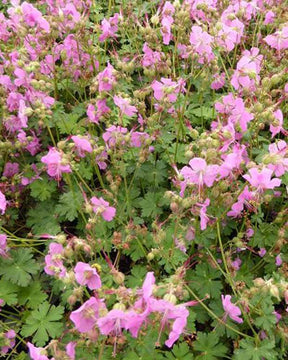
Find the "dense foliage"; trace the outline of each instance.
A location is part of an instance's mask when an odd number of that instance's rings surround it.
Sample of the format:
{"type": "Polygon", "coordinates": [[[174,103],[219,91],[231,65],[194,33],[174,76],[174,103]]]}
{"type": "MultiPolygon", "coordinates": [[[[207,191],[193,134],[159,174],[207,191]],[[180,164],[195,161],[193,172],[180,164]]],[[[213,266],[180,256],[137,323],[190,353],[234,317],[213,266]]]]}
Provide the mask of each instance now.
{"type": "Polygon", "coordinates": [[[107,1],[85,0],[2,1],[0,17],[0,173],[0,351],[6,359],[62,360],[123,359],[187,360],[196,359],[275,360],[288,358],[288,215],[287,206],[288,167],[287,124],[288,104],[288,2],[279,0],[196,0],[170,1],[112,0],[107,1]]]}

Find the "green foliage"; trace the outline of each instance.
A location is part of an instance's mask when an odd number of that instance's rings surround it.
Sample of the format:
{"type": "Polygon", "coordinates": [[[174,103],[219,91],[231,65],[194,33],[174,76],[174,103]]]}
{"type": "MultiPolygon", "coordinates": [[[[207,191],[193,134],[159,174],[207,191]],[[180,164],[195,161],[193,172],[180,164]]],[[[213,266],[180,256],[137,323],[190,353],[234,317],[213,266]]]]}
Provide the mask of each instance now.
{"type": "Polygon", "coordinates": [[[66,193],[65,193],[60,196],[59,203],[56,207],[56,211],[63,220],[73,221],[77,216],[80,209],[83,198],[82,194],[78,191],[70,191],[66,193]]]}
{"type": "Polygon", "coordinates": [[[53,235],[55,235],[61,231],[60,227],[54,212],[55,208],[55,203],[51,201],[46,201],[37,204],[34,208],[28,211],[27,226],[31,227],[34,234],[40,235],[46,233],[53,235]]]}
{"type": "Polygon", "coordinates": [[[31,196],[37,200],[44,201],[50,199],[52,195],[56,190],[57,189],[57,185],[54,181],[50,180],[50,181],[45,177],[43,177],[32,182],[29,186],[31,190],[31,196]]]}
{"type": "Polygon", "coordinates": [[[39,281],[35,281],[32,283],[30,283],[28,287],[19,288],[18,293],[18,300],[20,305],[25,305],[28,307],[33,309],[37,307],[44,301],[47,299],[47,294],[42,291],[41,287],[41,283],[39,281]]]}
{"type": "Polygon", "coordinates": [[[0,258],[0,275],[3,275],[4,280],[10,281],[14,284],[17,284],[24,287],[28,285],[32,278],[32,275],[37,273],[40,267],[40,266],[33,258],[33,254],[30,248],[26,248],[21,248],[23,249],[11,250],[10,254],[10,258],[0,258]]]}
{"type": "Polygon", "coordinates": [[[0,299],[3,299],[5,303],[6,303],[9,305],[13,305],[17,303],[17,293],[18,287],[9,280],[4,280],[4,278],[3,277],[0,281],[0,299]]]}
{"type": "Polygon", "coordinates": [[[196,272],[190,272],[191,287],[198,292],[200,297],[204,297],[208,294],[212,298],[219,298],[223,287],[222,283],[220,280],[221,274],[219,270],[214,269],[206,263],[203,263],[196,266],[196,272]]]}
{"type": "Polygon", "coordinates": [[[244,339],[240,341],[240,349],[235,350],[233,358],[235,360],[243,360],[241,359],[250,360],[262,360],[264,359],[275,360],[279,359],[276,351],[275,350],[275,344],[273,340],[269,339],[261,341],[256,344],[253,339],[244,339]]]}
{"type": "Polygon", "coordinates": [[[185,343],[181,343],[178,345],[174,345],[172,350],[170,353],[166,353],[165,356],[168,360],[193,360],[194,358],[193,354],[192,353],[190,348],[189,350],[189,346],[185,343]]]}
{"type": "Polygon", "coordinates": [[[216,360],[220,358],[221,359],[225,356],[228,350],[226,346],[222,344],[221,343],[220,339],[217,335],[216,333],[212,333],[206,334],[207,333],[198,332],[197,337],[197,339],[193,345],[193,348],[197,351],[202,353],[196,357],[196,360],[216,360]]]}
{"type": "Polygon", "coordinates": [[[162,213],[162,209],[161,208],[165,203],[166,202],[164,198],[163,197],[163,193],[159,192],[147,192],[144,197],[144,198],[139,201],[139,204],[141,208],[141,215],[144,217],[151,217],[153,218],[162,213]]]}
{"type": "Polygon", "coordinates": [[[50,338],[54,338],[61,335],[63,325],[61,321],[64,310],[64,306],[57,306],[51,305],[47,302],[43,302],[37,309],[32,311],[25,321],[25,323],[22,328],[21,333],[24,337],[33,336],[33,342],[38,346],[43,346],[50,338]]]}

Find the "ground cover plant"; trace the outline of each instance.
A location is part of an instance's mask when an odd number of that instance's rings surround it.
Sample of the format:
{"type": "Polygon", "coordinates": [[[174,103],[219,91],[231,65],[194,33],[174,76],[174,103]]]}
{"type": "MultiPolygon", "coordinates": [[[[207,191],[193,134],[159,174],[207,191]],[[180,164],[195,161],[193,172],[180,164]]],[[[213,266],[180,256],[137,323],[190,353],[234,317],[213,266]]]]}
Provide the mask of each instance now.
{"type": "Polygon", "coordinates": [[[6,359],[103,360],[107,359],[204,360],[224,359],[267,360],[288,359],[288,228],[287,203],[288,169],[287,124],[288,104],[288,2],[276,0],[243,0],[125,1],[60,0],[32,1],[2,0],[0,7],[0,110],[1,117],[0,162],[0,355],[6,359]]]}

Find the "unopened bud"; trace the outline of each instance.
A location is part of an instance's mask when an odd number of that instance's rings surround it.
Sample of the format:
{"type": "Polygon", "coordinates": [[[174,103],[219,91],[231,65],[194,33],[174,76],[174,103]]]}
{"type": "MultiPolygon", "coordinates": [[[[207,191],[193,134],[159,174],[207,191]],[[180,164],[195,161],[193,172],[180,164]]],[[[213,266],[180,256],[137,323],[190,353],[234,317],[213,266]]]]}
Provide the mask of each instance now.
{"type": "Polygon", "coordinates": [[[113,309],[124,311],[126,310],[126,308],[124,304],[122,303],[117,303],[113,305],[113,309]]]}
{"type": "Polygon", "coordinates": [[[120,285],[124,283],[125,277],[125,275],[123,273],[116,270],[115,270],[113,271],[112,272],[113,280],[114,280],[116,284],[120,285]]]}
{"type": "Polygon", "coordinates": [[[280,301],[279,292],[279,290],[277,286],[275,285],[271,285],[270,290],[270,294],[275,297],[280,301]]]}
{"type": "Polygon", "coordinates": [[[257,287],[262,287],[266,285],[265,280],[261,278],[257,278],[253,280],[254,285],[257,287]]]}
{"type": "Polygon", "coordinates": [[[168,293],[170,294],[166,294],[165,293],[164,300],[169,302],[175,305],[177,303],[177,299],[175,295],[173,294],[168,293]]]}

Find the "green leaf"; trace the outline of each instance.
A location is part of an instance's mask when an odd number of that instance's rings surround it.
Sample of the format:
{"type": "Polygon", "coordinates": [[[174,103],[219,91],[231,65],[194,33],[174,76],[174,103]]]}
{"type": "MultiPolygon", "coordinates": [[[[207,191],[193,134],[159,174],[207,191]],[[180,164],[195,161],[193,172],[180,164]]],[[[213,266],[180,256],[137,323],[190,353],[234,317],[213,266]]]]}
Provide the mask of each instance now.
{"type": "Polygon", "coordinates": [[[222,288],[223,288],[222,284],[220,280],[217,280],[222,276],[219,270],[212,269],[208,264],[204,263],[196,266],[196,272],[189,272],[191,280],[191,287],[197,290],[200,297],[205,297],[208,293],[211,298],[217,298],[220,296],[222,288]]]}
{"type": "Polygon", "coordinates": [[[25,305],[25,304],[30,308],[35,308],[45,300],[47,299],[47,294],[42,291],[40,282],[35,281],[27,287],[23,288],[20,288],[18,292],[19,305],[25,305]]]}
{"type": "Polygon", "coordinates": [[[35,261],[31,250],[27,248],[21,248],[23,249],[11,250],[10,253],[10,258],[6,259],[0,259],[0,275],[3,275],[4,280],[10,281],[14,284],[17,284],[24,287],[28,285],[31,280],[31,275],[36,274],[40,267],[35,261]]]}
{"type": "Polygon", "coordinates": [[[32,209],[28,211],[28,215],[27,224],[28,227],[32,227],[32,231],[37,235],[43,234],[44,233],[48,233],[52,235],[55,235],[60,232],[61,229],[55,216],[55,203],[51,201],[44,201],[46,202],[39,203],[32,209]]]}
{"type": "MultiPolygon", "coordinates": [[[[127,277],[127,284],[129,288],[132,288],[137,286],[141,286],[143,282],[143,278],[144,279],[147,272],[147,270],[145,266],[137,265],[135,266],[133,266],[131,271],[131,275],[127,277]]],[[[143,253],[140,254],[143,255],[143,253]]]]}
{"type": "Polygon", "coordinates": [[[273,349],[275,349],[275,345],[274,341],[270,340],[264,340],[258,344],[257,345],[255,344],[253,339],[242,339],[240,342],[240,349],[237,349],[234,354],[233,359],[236,360],[260,360],[265,359],[274,360],[278,359],[278,355],[276,351],[273,349]]]}
{"type": "Polygon", "coordinates": [[[190,350],[188,345],[187,344],[183,342],[178,345],[174,345],[172,351],[172,352],[165,354],[166,358],[170,360],[193,360],[194,358],[194,357],[190,350]]]}
{"type": "Polygon", "coordinates": [[[83,201],[83,197],[81,193],[79,192],[74,191],[70,191],[61,195],[59,203],[56,207],[56,212],[61,216],[65,219],[63,220],[73,221],[78,215],[78,211],[80,210],[82,201],[83,201]]]}
{"type": "Polygon", "coordinates": [[[13,305],[17,303],[17,292],[18,286],[12,283],[11,281],[5,280],[2,278],[0,281],[0,299],[2,299],[9,305],[13,305]]]}
{"type": "Polygon", "coordinates": [[[277,236],[278,228],[272,224],[268,223],[264,223],[258,226],[260,227],[256,230],[252,240],[250,240],[249,245],[261,247],[272,247],[276,240],[277,240],[277,236]]]}
{"type": "Polygon", "coordinates": [[[199,332],[197,335],[197,339],[194,343],[194,348],[197,352],[198,351],[202,353],[196,357],[196,360],[198,359],[205,360],[215,360],[218,358],[222,358],[226,356],[227,350],[226,346],[220,343],[219,344],[220,340],[216,333],[211,333],[207,334],[205,333],[199,332]]]}
{"type": "Polygon", "coordinates": [[[29,186],[31,190],[31,195],[32,197],[41,201],[44,201],[51,198],[51,195],[56,191],[57,187],[56,182],[54,181],[50,181],[46,178],[39,178],[31,183],[29,186]]]}
{"type": "Polygon", "coordinates": [[[161,202],[163,199],[163,193],[147,192],[144,197],[144,199],[139,200],[139,204],[142,210],[142,216],[147,217],[151,216],[153,218],[162,213],[162,209],[160,208],[161,204],[161,202]]]}
{"type": "Polygon", "coordinates": [[[64,312],[64,307],[62,306],[55,307],[54,305],[50,306],[49,302],[45,302],[40,304],[37,310],[32,311],[31,313],[27,318],[21,330],[21,334],[26,337],[33,335],[33,342],[35,342],[37,346],[42,346],[46,344],[50,337],[55,338],[61,335],[63,327],[63,325],[60,321],[64,312]]]}
{"type": "Polygon", "coordinates": [[[144,181],[154,185],[155,186],[159,186],[159,184],[163,183],[167,178],[167,166],[165,162],[161,160],[159,160],[154,164],[148,163],[144,163],[138,171],[135,176],[135,178],[140,178],[144,180],[144,181]]]}

